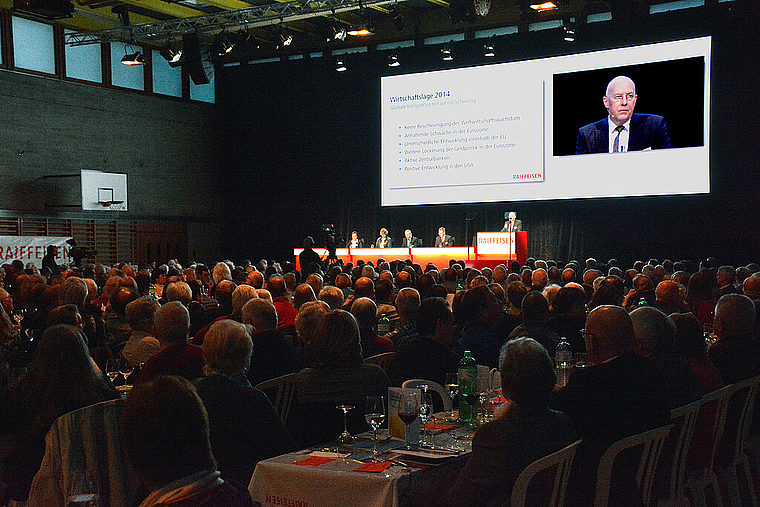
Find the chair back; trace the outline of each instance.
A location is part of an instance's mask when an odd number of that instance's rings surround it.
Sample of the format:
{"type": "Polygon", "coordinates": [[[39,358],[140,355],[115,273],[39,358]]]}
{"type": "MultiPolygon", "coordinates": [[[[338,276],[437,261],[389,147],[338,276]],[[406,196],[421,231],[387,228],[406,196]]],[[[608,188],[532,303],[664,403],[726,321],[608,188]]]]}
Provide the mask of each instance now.
{"type": "Polygon", "coordinates": [[[262,382],[253,387],[264,392],[270,400],[283,423],[287,426],[291,409],[296,392],[296,379],[299,373],[291,373],[262,382]]]}
{"type": "Polygon", "coordinates": [[[565,503],[567,485],[575,454],[581,441],[577,441],[554,453],[535,461],[526,467],[518,477],[512,489],[510,507],[523,507],[527,504],[532,506],[545,505],[549,507],[562,507],[565,503]],[[549,476],[553,487],[548,503],[537,504],[533,498],[528,504],[529,489],[534,478],[543,472],[548,471],[554,467],[554,477],[549,476]]]}
{"type": "Polygon", "coordinates": [[[374,364],[380,366],[387,374],[389,366],[396,356],[396,352],[385,352],[387,353],[378,354],[364,359],[364,364],[374,364]]]}
{"type": "Polygon", "coordinates": [[[708,470],[712,470],[716,459],[724,430],[728,411],[729,402],[736,388],[736,384],[732,384],[715,391],[705,394],[702,399],[702,405],[700,411],[700,418],[704,414],[709,416],[714,414],[714,420],[710,442],[703,442],[702,445],[710,444],[711,448],[709,464],[708,470]]]}
{"type": "Polygon", "coordinates": [[[744,453],[744,449],[747,442],[752,424],[752,417],[760,379],[760,377],[754,377],[734,384],[734,388],[729,405],[728,413],[732,415],[736,415],[736,419],[732,419],[732,424],[730,429],[734,429],[735,423],[735,433],[724,435],[723,441],[733,445],[727,448],[725,444],[722,447],[721,452],[727,453],[722,457],[729,462],[736,462],[739,457],[744,453]]]}
{"type": "Polygon", "coordinates": [[[619,455],[624,451],[641,447],[641,455],[636,472],[635,481],[641,493],[644,505],[651,505],[651,493],[656,470],[665,440],[672,429],[674,425],[668,425],[622,439],[610,446],[605,452],[600,460],[597,476],[596,493],[594,503],[594,507],[607,507],[610,503],[610,491],[614,464],[619,455]]]}
{"type": "Polygon", "coordinates": [[[440,398],[442,399],[444,411],[450,412],[453,407],[452,400],[450,397],[448,392],[438,383],[433,381],[422,379],[411,379],[406,381],[402,385],[403,388],[422,388],[422,386],[427,385],[428,387],[428,391],[433,391],[439,394],[440,398]]]}
{"type": "Polygon", "coordinates": [[[30,492],[28,505],[66,505],[69,494],[86,492],[75,490],[77,482],[84,483],[85,478],[93,480],[98,491],[89,491],[100,495],[100,504],[115,507],[127,507],[133,505],[136,488],[136,481],[126,460],[121,435],[123,400],[119,399],[94,404],[68,413],[56,419],[45,439],[45,453],[40,469],[34,478],[30,492]]]}
{"type": "Polygon", "coordinates": [[[658,505],[681,505],[688,504],[685,491],[686,468],[694,430],[703,401],[701,399],[689,404],[671,410],[670,421],[674,426],[665,443],[663,456],[658,467],[656,491],[659,485],[662,489],[657,491],[660,495],[658,505]]]}

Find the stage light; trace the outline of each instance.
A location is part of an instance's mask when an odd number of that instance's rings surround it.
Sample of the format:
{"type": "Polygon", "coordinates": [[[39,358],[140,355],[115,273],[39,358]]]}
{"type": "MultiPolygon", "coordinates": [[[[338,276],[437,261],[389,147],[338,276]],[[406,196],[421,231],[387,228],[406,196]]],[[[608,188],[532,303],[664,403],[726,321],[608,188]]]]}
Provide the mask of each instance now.
{"type": "Polygon", "coordinates": [[[336,65],[335,70],[338,72],[343,72],[347,70],[347,68],[342,58],[338,58],[336,61],[336,65]]]}
{"type": "Polygon", "coordinates": [[[363,24],[356,27],[353,27],[347,31],[347,34],[351,36],[369,36],[373,35],[374,31],[373,27],[368,23],[363,24]]]}
{"type": "Polygon", "coordinates": [[[557,9],[557,4],[552,1],[548,1],[541,3],[534,3],[530,4],[530,8],[538,12],[543,12],[549,10],[557,9]]]}
{"type": "Polygon", "coordinates": [[[495,52],[494,45],[489,43],[488,44],[484,44],[483,49],[483,56],[486,57],[496,57],[495,52]]]}
{"type": "Polygon", "coordinates": [[[393,54],[389,55],[388,60],[388,66],[391,67],[397,67],[401,65],[397,54],[393,54]]]}
{"type": "Polygon", "coordinates": [[[284,33],[280,35],[282,43],[283,46],[287,46],[291,45],[293,40],[293,36],[288,33],[284,33]]]}
{"type": "Polygon", "coordinates": [[[121,63],[125,65],[144,65],[145,62],[143,54],[139,51],[131,54],[127,54],[121,59],[121,63]]]}
{"type": "Polygon", "coordinates": [[[183,61],[183,50],[177,48],[176,44],[171,43],[168,41],[162,48],[159,52],[162,57],[166,59],[170,67],[175,68],[182,65],[183,61]]]}
{"type": "Polygon", "coordinates": [[[441,57],[443,61],[451,61],[453,60],[453,56],[451,50],[448,48],[444,48],[442,49],[441,50],[441,57]]]}
{"type": "Polygon", "coordinates": [[[344,41],[346,37],[347,33],[346,28],[340,25],[336,22],[332,27],[333,33],[332,40],[337,40],[344,41]]]}

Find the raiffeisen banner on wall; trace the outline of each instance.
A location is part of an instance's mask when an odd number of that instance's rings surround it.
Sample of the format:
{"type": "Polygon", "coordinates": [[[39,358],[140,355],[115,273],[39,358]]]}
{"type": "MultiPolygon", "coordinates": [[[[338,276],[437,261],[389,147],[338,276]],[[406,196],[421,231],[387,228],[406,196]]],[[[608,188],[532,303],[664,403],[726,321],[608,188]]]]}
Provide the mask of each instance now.
{"type": "Polygon", "coordinates": [[[10,263],[14,260],[21,260],[25,265],[29,263],[35,264],[38,268],[42,268],[42,260],[47,251],[47,247],[51,245],[56,246],[56,255],[55,259],[57,264],[71,264],[70,251],[71,247],[67,242],[71,237],[24,236],[0,236],[0,264],[10,263]]]}

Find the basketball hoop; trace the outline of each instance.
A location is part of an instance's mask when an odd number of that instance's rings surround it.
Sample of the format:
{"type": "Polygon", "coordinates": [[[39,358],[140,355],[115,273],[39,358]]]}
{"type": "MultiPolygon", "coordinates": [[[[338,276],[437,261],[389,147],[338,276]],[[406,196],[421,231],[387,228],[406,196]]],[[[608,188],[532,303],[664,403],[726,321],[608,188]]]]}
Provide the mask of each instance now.
{"type": "Polygon", "coordinates": [[[109,208],[113,205],[120,205],[124,203],[124,201],[122,200],[113,200],[111,201],[104,201],[97,203],[99,204],[105,208],[109,208]]]}

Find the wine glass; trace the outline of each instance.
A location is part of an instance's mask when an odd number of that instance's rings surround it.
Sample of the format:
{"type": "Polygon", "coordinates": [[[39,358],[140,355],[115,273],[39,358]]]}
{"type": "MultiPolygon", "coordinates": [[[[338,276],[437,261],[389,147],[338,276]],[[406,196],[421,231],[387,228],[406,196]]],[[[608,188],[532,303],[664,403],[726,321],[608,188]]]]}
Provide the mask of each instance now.
{"type": "Polygon", "coordinates": [[[403,391],[400,396],[398,408],[398,413],[399,417],[404,423],[406,427],[405,431],[406,449],[410,450],[415,448],[410,441],[411,425],[416,419],[419,414],[420,404],[420,397],[418,392],[414,391],[403,391]]]}
{"type": "Polygon", "coordinates": [[[423,446],[426,444],[427,428],[428,419],[433,415],[433,407],[432,396],[429,390],[429,385],[422,385],[421,388],[423,389],[420,407],[420,416],[422,423],[422,437],[421,441],[423,446]]]}
{"type": "Polygon", "coordinates": [[[458,378],[458,373],[447,373],[446,375],[445,386],[447,389],[453,404],[454,399],[457,395],[459,387],[458,378]]]}
{"type": "Polygon", "coordinates": [[[384,398],[381,396],[368,396],[365,403],[365,420],[373,428],[373,446],[372,461],[378,461],[377,440],[377,430],[384,421],[386,417],[384,398]]]}
{"type": "Polygon", "coordinates": [[[123,355],[118,362],[118,367],[119,373],[123,376],[125,384],[129,383],[128,382],[128,378],[134,370],[134,367],[123,355]]]}
{"type": "Polygon", "coordinates": [[[105,369],[106,375],[113,383],[119,375],[119,370],[117,365],[117,361],[113,359],[108,359],[106,363],[106,367],[105,369]]]}
{"type": "Polygon", "coordinates": [[[337,451],[339,452],[342,447],[352,447],[355,441],[354,437],[348,432],[347,427],[347,413],[356,407],[353,405],[341,404],[343,405],[337,405],[336,409],[343,411],[343,430],[342,434],[338,437],[337,442],[337,451]]]}

